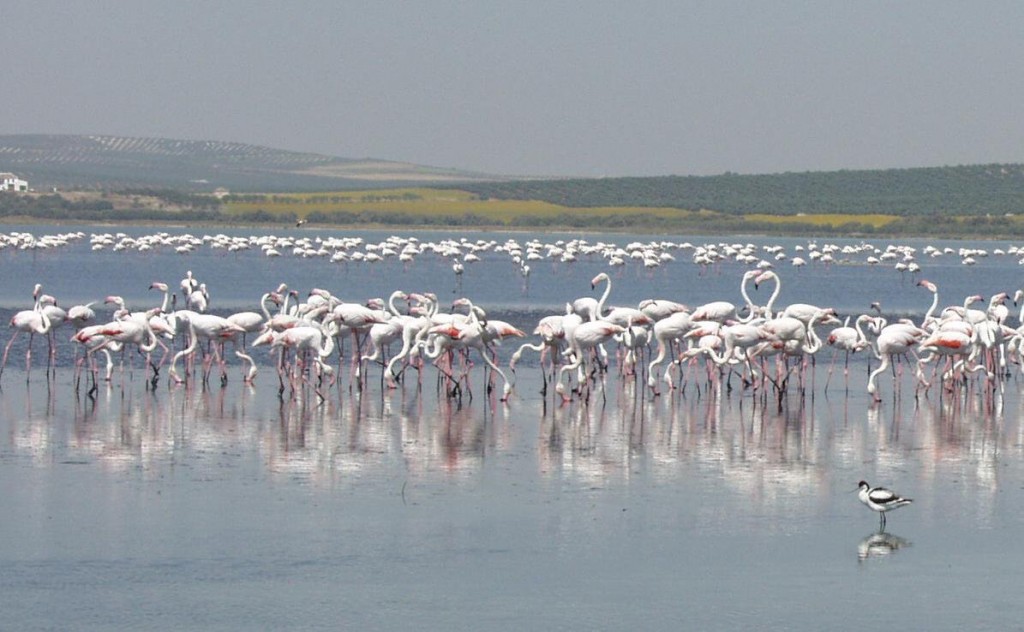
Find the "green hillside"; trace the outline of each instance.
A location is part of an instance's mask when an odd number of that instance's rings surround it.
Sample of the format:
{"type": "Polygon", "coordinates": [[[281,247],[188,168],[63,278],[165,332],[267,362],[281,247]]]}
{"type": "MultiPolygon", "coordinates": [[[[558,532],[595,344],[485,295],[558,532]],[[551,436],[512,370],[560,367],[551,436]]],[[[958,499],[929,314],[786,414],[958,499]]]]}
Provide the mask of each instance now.
{"type": "Polygon", "coordinates": [[[26,179],[35,190],[75,189],[153,188],[204,191],[225,188],[236,191],[330,191],[381,186],[416,186],[428,183],[458,183],[487,179],[485,175],[396,162],[366,159],[358,160],[308,153],[293,152],[240,143],[92,135],[0,135],[0,172],[13,172],[26,179]]]}
{"type": "Polygon", "coordinates": [[[645,206],[697,210],[704,209],[739,215],[763,214],[789,216],[804,214],[831,214],[854,215],[883,214],[907,217],[938,214],[963,216],[1016,214],[1024,212],[1024,164],[991,164],[985,165],[882,170],[788,173],[761,175],[725,175],[701,177],[668,176],[664,177],[545,180],[461,184],[458,188],[472,192],[484,199],[517,200],[538,200],[570,207],[645,206]]]}

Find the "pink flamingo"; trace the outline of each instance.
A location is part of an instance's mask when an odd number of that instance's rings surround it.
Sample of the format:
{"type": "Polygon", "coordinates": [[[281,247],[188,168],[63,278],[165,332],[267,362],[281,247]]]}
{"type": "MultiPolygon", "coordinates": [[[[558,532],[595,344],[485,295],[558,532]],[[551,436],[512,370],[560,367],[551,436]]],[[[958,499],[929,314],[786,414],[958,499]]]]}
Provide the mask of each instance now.
{"type": "MultiPolygon", "coordinates": [[[[296,350],[296,370],[290,375],[289,381],[294,391],[295,385],[295,376],[297,372],[302,381],[308,384],[308,380],[305,376],[305,368],[299,364],[301,355],[311,354],[315,363],[323,374],[331,376],[330,386],[334,380],[334,373],[333,368],[324,362],[324,358],[329,357],[333,351],[334,341],[333,336],[327,334],[321,325],[302,325],[279,332],[267,330],[252,342],[254,347],[268,344],[272,347],[278,347],[282,349],[282,358],[284,349],[296,350]]],[[[284,388],[283,366],[279,364],[279,377],[282,392],[284,388]]],[[[317,394],[321,399],[325,399],[319,389],[315,388],[317,394]]]]}
{"type": "Polygon", "coordinates": [[[896,323],[883,328],[876,341],[876,355],[881,361],[881,365],[869,375],[867,389],[877,403],[882,399],[878,396],[876,383],[877,377],[888,369],[892,362],[894,356],[906,354],[914,348],[926,332],[913,326],[900,323],[896,323]]]}
{"type": "MultiPolygon", "coordinates": [[[[112,349],[124,351],[129,346],[134,344],[140,352],[148,354],[157,346],[156,336],[149,324],[149,319],[160,312],[160,308],[153,308],[147,312],[140,314],[136,317],[130,317],[121,309],[117,314],[123,317],[105,324],[81,329],[73,336],[73,340],[86,346],[90,354],[100,350],[112,349]]],[[[156,375],[154,366],[154,380],[156,375]]]]}
{"type": "Polygon", "coordinates": [[[6,346],[0,364],[0,379],[2,376],[10,349],[20,333],[29,333],[29,342],[26,352],[26,373],[30,374],[31,364],[31,344],[35,335],[46,335],[52,326],[49,319],[41,308],[39,300],[42,287],[41,284],[35,284],[33,293],[34,305],[33,309],[19,311],[11,319],[9,325],[15,332],[6,346]]]}
{"type": "MultiPolygon", "coordinates": [[[[169,375],[176,382],[180,383],[185,380],[177,374],[176,367],[177,360],[184,356],[191,356],[196,349],[200,338],[216,343],[213,349],[214,356],[221,368],[221,376],[222,384],[226,382],[226,371],[222,354],[218,347],[223,345],[223,341],[231,339],[244,331],[241,327],[220,316],[208,314],[200,314],[187,310],[179,310],[178,317],[183,318],[187,323],[190,334],[190,345],[177,353],[172,359],[169,375]]],[[[208,367],[204,367],[204,382],[208,377],[208,367]]]]}
{"type": "Polygon", "coordinates": [[[624,331],[624,327],[605,321],[595,320],[582,323],[575,328],[571,337],[569,352],[573,354],[574,360],[570,363],[562,366],[559,371],[556,386],[556,391],[562,398],[567,403],[570,399],[562,382],[562,375],[568,371],[578,370],[578,388],[581,393],[589,377],[589,357],[602,343],[606,342],[624,331]]]}
{"type": "MultiPolygon", "coordinates": [[[[655,370],[666,358],[672,345],[683,337],[690,329],[692,325],[691,315],[685,311],[680,311],[658,321],[653,325],[653,333],[658,345],[656,357],[648,364],[648,384],[655,396],[660,394],[657,388],[657,381],[655,377],[655,370]]],[[[673,364],[669,364],[665,371],[663,380],[673,389],[670,370],[673,364]]]]}
{"type": "Polygon", "coordinates": [[[854,328],[849,326],[850,317],[846,318],[843,326],[834,328],[826,339],[827,344],[834,349],[826,380],[825,389],[827,391],[838,355],[841,350],[845,353],[844,375],[848,380],[849,370],[849,361],[850,355],[870,346],[865,334],[861,328],[863,322],[871,321],[875,318],[866,314],[862,314],[856,319],[854,328]]]}

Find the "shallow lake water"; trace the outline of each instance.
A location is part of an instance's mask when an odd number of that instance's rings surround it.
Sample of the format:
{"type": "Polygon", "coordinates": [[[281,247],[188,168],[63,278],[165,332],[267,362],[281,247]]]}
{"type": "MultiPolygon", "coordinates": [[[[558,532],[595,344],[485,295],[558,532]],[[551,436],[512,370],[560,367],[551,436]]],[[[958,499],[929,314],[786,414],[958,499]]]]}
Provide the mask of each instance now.
{"type": "MultiPolygon", "coordinates": [[[[481,364],[471,371],[472,396],[445,398],[431,368],[394,390],[381,388],[379,368],[372,368],[362,391],[344,370],[322,401],[307,387],[280,394],[269,353],[256,354],[261,372],[253,386],[244,385],[233,362],[228,383],[169,385],[165,376],[151,389],[140,364],[92,392],[77,387],[66,341],[52,380],[45,376],[45,346],[36,340],[33,373],[25,376],[23,344],[14,345],[0,392],[0,600],[6,629],[466,629],[826,629],[875,628],[1005,629],[1019,626],[1018,585],[1024,563],[1024,435],[1020,372],[993,384],[974,379],[966,388],[917,390],[910,372],[880,380],[882,402],[875,404],[864,390],[869,360],[855,355],[848,378],[838,369],[825,389],[830,350],[824,349],[801,385],[794,375],[785,394],[708,379],[700,366],[685,367],[675,389],[654,398],[640,377],[619,376],[615,363],[586,400],[563,404],[542,382],[536,360],[523,360],[509,402],[487,393],[481,364]],[[889,514],[886,531],[854,493],[860,479],[892,487],[915,502],[889,514]]],[[[83,243],[63,251],[2,253],[4,315],[29,306],[33,282],[69,303],[119,294],[145,305],[157,300],[145,290],[153,279],[175,284],[188,267],[231,307],[251,305],[282,279],[298,290],[321,285],[347,297],[381,296],[396,288],[455,296],[456,283],[445,261],[357,266],[198,251],[192,255],[93,252],[83,243]],[[116,270],[114,278],[92,280],[94,270],[116,270]]],[[[534,266],[527,284],[497,256],[465,271],[459,293],[529,332],[537,318],[576,296],[591,295],[589,278],[605,267],[600,260],[534,266]]],[[[919,318],[931,298],[909,275],[851,262],[796,270],[779,263],[786,301],[809,300],[859,314],[873,299],[919,318]]],[[[739,278],[746,266],[730,262],[704,272],[681,256],[653,272],[627,266],[613,275],[615,302],[629,305],[652,294],[696,304],[707,296],[739,302],[739,278]]],[[[954,258],[921,271],[955,304],[976,285],[980,293],[1015,290],[1016,260],[1007,256],[964,267],[954,258]]],[[[506,342],[498,351],[504,367],[515,344],[506,342]]]]}

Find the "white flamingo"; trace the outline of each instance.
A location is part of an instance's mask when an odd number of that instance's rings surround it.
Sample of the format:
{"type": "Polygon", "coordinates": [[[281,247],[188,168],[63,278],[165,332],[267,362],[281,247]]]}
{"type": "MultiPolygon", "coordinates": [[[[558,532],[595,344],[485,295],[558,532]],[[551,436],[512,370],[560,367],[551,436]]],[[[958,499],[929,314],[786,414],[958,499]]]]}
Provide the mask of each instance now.
{"type": "Polygon", "coordinates": [[[29,343],[26,350],[26,373],[30,375],[31,363],[31,344],[35,335],[46,335],[51,327],[51,322],[40,306],[39,300],[42,288],[41,284],[36,284],[33,291],[34,307],[30,310],[23,310],[16,313],[10,320],[9,325],[15,331],[5,348],[2,359],[0,359],[0,379],[6,365],[8,354],[19,334],[26,332],[29,336],[29,343]]]}

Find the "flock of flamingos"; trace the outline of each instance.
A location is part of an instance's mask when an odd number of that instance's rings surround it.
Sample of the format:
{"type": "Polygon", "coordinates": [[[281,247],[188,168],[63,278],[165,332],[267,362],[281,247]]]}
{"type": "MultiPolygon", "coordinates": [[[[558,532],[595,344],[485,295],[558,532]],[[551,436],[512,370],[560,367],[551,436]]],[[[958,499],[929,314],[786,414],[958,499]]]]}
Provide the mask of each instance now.
{"type": "MultiPolygon", "coordinates": [[[[261,369],[252,356],[259,347],[269,348],[281,391],[311,387],[321,397],[348,365],[352,384],[361,389],[376,366],[384,389],[398,389],[412,369],[421,381],[425,367],[434,366],[448,396],[459,397],[470,388],[469,373],[478,357],[485,365],[487,387],[506,401],[514,391],[517,366],[528,352],[538,353],[545,394],[550,384],[561,400],[589,399],[592,386],[606,374],[641,380],[654,396],[679,388],[688,379],[722,380],[736,376],[744,388],[784,390],[792,377],[802,386],[806,369],[821,349],[832,349],[827,388],[840,355],[847,381],[850,354],[869,354],[879,362],[868,375],[866,391],[879,402],[881,380],[911,370],[920,389],[939,381],[947,389],[976,380],[995,385],[1012,364],[1020,364],[1024,329],[1011,327],[1007,293],[996,294],[986,302],[979,294],[940,309],[939,288],[924,279],[916,284],[931,294],[931,305],[919,323],[908,319],[888,323],[879,309],[840,321],[831,307],[800,303],[777,305],[783,278],[762,258],[737,279],[743,303],[717,301],[691,307],[666,299],[643,300],[635,307],[609,307],[613,281],[605,272],[593,277],[590,294],[566,303],[564,311],[541,318],[531,333],[533,341],[517,341],[507,364],[499,364],[497,348],[507,338],[527,338],[526,331],[492,317],[466,297],[456,300],[448,311],[434,294],[398,292],[362,303],[345,302],[319,287],[302,294],[282,284],[262,294],[257,310],[221,316],[209,312],[209,288],[188,272],[175,289],[156,281],[149,288],[162,295],[146,308],[129,307],[120,296],[107,296],[105,302],[116,308],[109,323],[98,317],[91,304],[64,309],[38,285],[34,287],[32,308],[17,312],[9,322],[13,332],[0,361],[0,381],[12,346],[19,335],[30,336],[25,358],[26,375],[31,376],[32,339],[37,336],[48,339],[48,380],[59,348],[70,338],[75,347],[76,389],[84,374],[94,390],[98,382],[112,379],[118,354],[122,368],[140,353],[155,385],[164,366],[171,382],[208,381],[216,364],[222,385],[228,381],[228,353],[241,361],[243,382],[252,383],[261,369]],[[771,296],[763,306],[751,301],[748,286],[773,285],[771,296]]],[[[462,264],[472,262],[473,249],[454,244],[453,271],[459,276],[462,264]]],[[[883,260],[909,267],[914,258],[885,251],[883,260]]],[[[124,243],[93,236],[93,249],[125,247],[124,243]]],[[[200,243],[229,249],[238,242],[191,238],[200,243]]],[[[648,260],[624,249],[609,256],[609,266],[619,257],[648,260]]],[[[526,277],[530,258],[519,252],[516,263],[526,277]]],[[[959,252],[964,265],[971,265],[978,252],[959,252]]],[[[832,257],[832,251],[812,249],[811,258],[832,257]]],[[[708,248],[694,249],[694,263],[698,257],[712,257],[708,248]]],[[[264,251],[276,251],[281,242],[266,241],[264,251]]],[[[651,255],[651,266],[666,260],[664,254],[651,255]]],[[[147,247],[148,242],[132,238],[131,248],[147,247]]],[[[557,257],[573,256],[561,246],[557,257]]],[[[176,248],[196,247],[187,240],[176,248]]]]}

